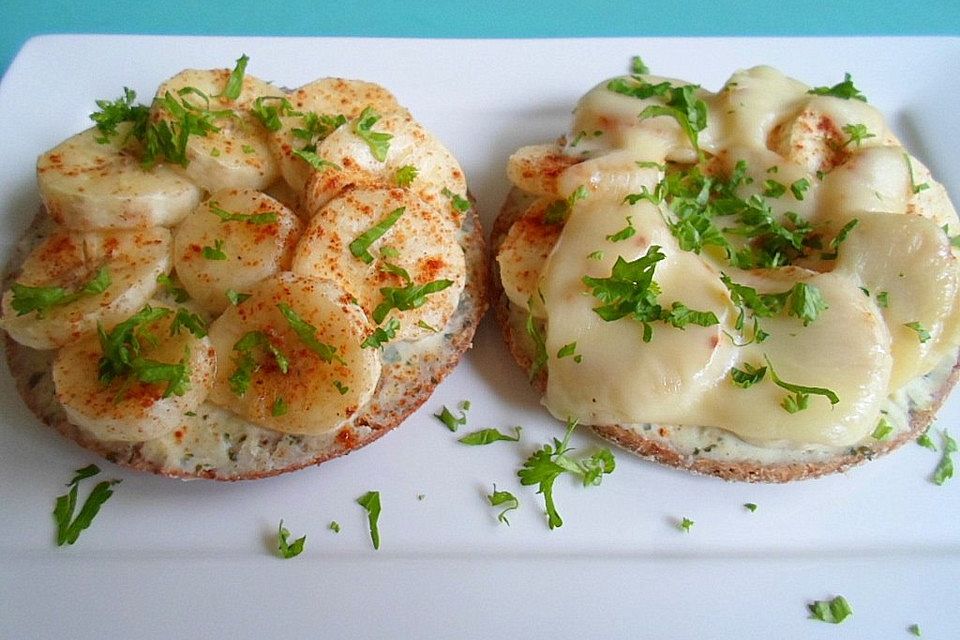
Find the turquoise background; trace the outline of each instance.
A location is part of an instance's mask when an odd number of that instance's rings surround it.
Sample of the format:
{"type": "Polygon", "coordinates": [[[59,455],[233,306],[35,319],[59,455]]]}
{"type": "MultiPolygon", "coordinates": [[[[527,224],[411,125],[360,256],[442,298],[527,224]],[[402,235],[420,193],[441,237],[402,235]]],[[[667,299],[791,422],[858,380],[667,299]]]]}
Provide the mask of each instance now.
{"type": "Polygon", "coordinates": [[[131,2],[77,0],[71,2],[4,0],[0,4],[0,71],[5,71],[21,46],[33,35],[53,33],[115,33],[304,36],[375,36],[481,38],[614,36],[847,35],[960,35],[960,0],[935,0],[930,2],[829,0],[798,0],[725,2],[698,0],[629,2],[622,0],[603,2],[596,0],[537,2],[517,0],[494,0],[465,2],[409,0],[401,1],[341,0],[334,2],[298,0],[249,0],[234,2],[163,0],[131,2]]]}

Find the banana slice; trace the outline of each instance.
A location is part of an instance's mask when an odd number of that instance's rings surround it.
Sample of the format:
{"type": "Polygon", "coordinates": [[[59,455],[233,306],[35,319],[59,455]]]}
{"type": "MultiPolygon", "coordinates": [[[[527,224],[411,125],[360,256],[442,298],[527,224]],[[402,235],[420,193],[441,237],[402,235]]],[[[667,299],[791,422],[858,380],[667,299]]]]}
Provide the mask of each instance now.
{"type": "Polygon", "coordinates": [[[350,184],[398,184],[397,171],[404,167],[414,167],[417,173],[409,188],[426,202],[450,211],[453,219],[458,219],[449,201],[453,194],[462,197],[466,194],[465,177],[457,161],[435,136],[425,129],[406,111],[396,111],[383,114],[369,129],[374,134],[386,134],[392,137],[385,141],[379,159],[370,144],[358,134],[359,120],[354,120],[334,131],[318,147],[317,155],[335,165],[313,174],[306,184],[304,195],[304,208],[312,215],[350,184]]]}
{"type": "Polygon", "coordinates": [[[35,349],[53,349],[95,330],[98,322],[108,328],[135,313],[156,292],[158,276],[171,270],[171,233],[165,228],[155,227],[143,230],[86,232],[56,231],[39,244],[26,259],[14,285],[4,293],[2,300],[2,326],[14,340],[35,349]]]}
{"type": "Polygon", "coordinates": [[[445,326],[456,309],[465,281],[465,260],[463,250],[457,242],[457,230],[449,217],[404,189],[354,187],[347,190],[326,205],[313,217],[294,254],[292,271],[297,274],[330,278],[355,298],[360,306],[377,323],[384,322],[376,310],[386,304],[384,289],[412,293],[417,287],[433,283],[448,283],[443,289],[427,295],[418,306],[401,310],[396,308],[388,311],[401,323],[395,338],[402,340],[414,340],[436,332],[445,326]],[[351,245],[359,252],[357,242],[374,227],[382,227],[382,235],[366,244],[366,260],[352,252],[351,245]],[[389,225],[383,221],[398,215],[389,225]]]}
{"type": "Polygon", "coordinates": [[[898,389],[910,380],[929,371],[960,342],[958,331],[957,297],[960,292],[960,262],[952,255],[949,241],[941,228],[925,217],[917,216],[864,213],[857,215],[858,223],[840,248],[836,271],[859,280],[879,306],[892,338],[893,369],[890,384],[891,391],[898,389]]]}
{"type": "Polygon", "coordinates": [[[520,218],[511,226],[496,256],[504,291],[512,303],[522,308],[529,308],[539,317],[544,317],[543,306],[537,303],[541,271],[561,234],[563,227],[562,223],[550,223],[545,220],[545,216],[554,200],[550,198],[541,198],[530,205],[520,218]]]}
{"type": "Polygon", "coordinates": [[[293,212],[274,199],[258,191],[230,189],[215,193],[178,227],[174,240],[174,263],[177,275],[192,298],[204,309],[213,313],[221,313],[228,305],[227,291],[245,293],[259,281],[289,267],[294,246],[302,230],[302,224],[293,212]]]}
{"type": "Polygon", "coordinates": [[[251,291],[251,297],[237,306],[231,307],[211,325],[210,336],[218,356],[219,364],[216,382],[210,396],[211,400],[264,427],[291,434],[316,435],[336,429],[346,422],[369,401],[380,377],[381,364],[378,350],[360,348],[370,326],[362,310],[348,301],[348,295],[332,281],[285,272],[263,281],[251,291]]]}
{"type": "Polygon", "coordinates": [[[122,123],[117,128],[117,134],[101,145],[102,134],[94,127],[71,137],[39,157],[37,164],[37,177],[42,202],[53,219],[65,227],[81,230],[174,226],[195,208],[200,198],[199,188],[170,168],[163,166],[144,169],[133,149],[126,145],[131,127],[131,123],[122,123]]]}
{"type": "Polygon", "coordinates": [[[829,96],[813,96],[802,101],[794,113],[771,130],[767,143],[768,148],[806,168],[809,173],[827,172],[847,162],[854,151],[862,147],[899,145],[897,139],[889,130],[881,113],[866,103],[855,99],[846,100],[829,96]]]}
{"type": "Polygon", "coordinates": [[[71,422],[85,429],[101,440],[114,441],[144,441],[163,436],[176,428],[184,418],[184,413],[197,408],[204,400],[213,384],[216,368],[216,357],[209,338],[196,336],[182,326],[176,333],[171,329],[175,315],[173,309],[149,306],[114,329],[110,336],[126,335],[125,345],[133,352],[133,343],[138,347],[132,366],[112,379],[104,381],[104,368],[101,364],[105,352],[99,335],[91,334],[62,348],[54,361],[52,373],[57,396],[71,422]]]}
{"type": "Polygon", "coordinates": [[[181,72],[159,86],[151,111],[151,123],[165,123],[178,131],[182,130],[182,117],[174,111],[186,111],[194,116],[210,120],[218,130],[189,135],[186,142],[186,166],[181,169],[186,176],[209,192],[230,188],[249,188],[261,190],[271,184],[279,175],[277,164],[269,148],[266,131],[250,110],[257,98],[278,95],[281,91],[269,84],[250,75],[244,75],[240,96],[234,101],[222,95],[231,73],[229,69],[187,70],[181,72]],[[175,108],[171,110],[168,100],[174,103],[175,108]]]}
{"type": "Polygon", "coordinates": [[[381,113],[403,110],[391,93],[377,84],[362,81],[339,78],[323,78],[303,86],[286,96],[298,115],[287,115],[280,118],[281,128],[270,135],[270,147],[278,162],[280,171],[284,179],[297,193],[301,193],[314,170],[307,162],[293,153],[311,145],[315,145],[331,133],[339,115],[350,121],[357,117],[368,106],[381,113]],[[328,121],[311,132],[307,114],[314,114],[318,118],[324,118],[328,121]]]}
{"type": "Polygon", "coordinates": [[[529,193],[540,196],[559,197],[560,192],[557,182],[558,177],[569,167],[581,161],[582,159],[564,154],[562,148],[555,144],[545,144],[522,147],[509,157],[507,170],[508,178],[517,187],[529,193]]]}

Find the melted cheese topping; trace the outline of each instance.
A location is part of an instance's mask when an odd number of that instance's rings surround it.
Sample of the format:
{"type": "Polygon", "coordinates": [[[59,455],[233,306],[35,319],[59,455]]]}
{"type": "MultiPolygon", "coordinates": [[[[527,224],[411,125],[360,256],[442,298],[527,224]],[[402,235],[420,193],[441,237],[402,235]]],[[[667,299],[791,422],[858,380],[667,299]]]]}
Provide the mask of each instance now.
{"type": "MultiPolygon", "coordinates": [[[[683,250],[669,227],[677,215],[665,204],[643,199],[632,205],[624,201],[626,194],[655,193],[666,163],[682,170],[697,162],[697,152],[675,117],[637,117],[647,106],[664,104],[659,96],[641,99],[611,90],[605,80],[578,102],[571,134],[559,147],[528,147],[511,158],[513,182],[540,197],[508,235],[498,255],[505,290],[514,306],[530,309],[545,322],[548,376],[544,404],[559,419],[575,418],[589,424],[647,425],[654,423],[725,430],[754,445],[795,448],[851,446],[870,436],[894,396],[943,362],[960,344],[960,316],[956,303],[960,269],[942,224],[956,225],[957,217],[941,185],[899,145],[878,111],[865,102],[810,94],[807,86],[766,66],[737,72],[718,93],[694,89],[707,108],[707,126],[697,136],[707,174],[728,177],[741,162],[747,167],[736,197],[763,200],[777,221],[811,225],[821,249],[806,248],[792,266],[744,271],[732,266],[723,251],[711,246],[698,253],[683,250]],[[609,301],[596,298],[583,277],[608,278],[619,257],[628,262],[642,257],[654,245],[666,256],[655,266],[655,303],[668,310],[675,302],[716,316],[718,324],[677,328],[659,320],[651,323],[652,336],[645,342],[643,324],[631,315],[607,322],[594,309],[609,301]],[[753,342],[749,308],[744,323],[720,272],[760,293],[784,293],[800,283],[818,291],[827,306],[808,324],[783,311],[758,319],[767,339],[753,342]],[[582,184],[589,194],[571,205],[566,222],[544,232],[544,212],[550,199],[568,199],[582,184]],[[765,378],[746,389],[732,384],[731,371],[767,366],[765,378]],[[811,391],[802,410],[790,412],[783,405],[802,388],[828,389],[838,401],[811,391]],[[614,235],[628,224],[636,231],[619,242],[614,235]],[[577,357],[560,357],[560,350],[573,342],[577,357]],[[782,194],[770,193],[771,181],[783,186],[782,194]],[[856,218],[843,240],[836,235],[856,218]]],[[[721,229],[734,219],[717,217],[715,225],[721,229]]],[[[652,85],[665,79],[644,76],[652,85]]]]}

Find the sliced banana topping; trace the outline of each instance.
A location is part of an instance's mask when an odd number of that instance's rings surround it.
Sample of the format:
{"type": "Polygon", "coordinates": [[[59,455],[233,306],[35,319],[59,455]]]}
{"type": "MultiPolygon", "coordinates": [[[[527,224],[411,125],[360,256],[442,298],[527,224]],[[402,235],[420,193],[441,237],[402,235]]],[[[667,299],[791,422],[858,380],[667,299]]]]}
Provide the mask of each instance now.
{"type": "Polygon", "coordinates": [[[162,84],[158,89],[151,112],[151,121],[156,124],[164,123],[174,131],[181,132],[185,126],[193,133],[186,139],[184,174],[208,192],[229,188],[265,189],[280,175],[277,164],[269,148],[266,129],[250,111],[257,99],[278,95],[281,90],[248,74],[244,75],[238,96],[235,100],[224,95],[231,73],[230,69],[198,70],[183,70],[162,84]]]}
{"type": "Polygon", "coordinates": [[[384,88],[374,83],[340,78],[322,78],[301,87],[286,95],[293,112],[280,116],[278,129],[270,134],[270,145],[284,179],[298,194],[302,192],[308,180],[315,170],[298,152],[315,153],[319,144],[336,129],[359,116],[364,109],[369,107],[378,113],[383,113],[403,110],[392,94],[384,88]]]}
{"type": "Polygon", "coordinates": [[[210,327],[210,336],[218,357],[218,375],[209,399],[260,425],[291,434],[316,435],[337,429],[365,406],[377,385],[381,371],[379,350],[360,347],[370,327],[362,310],[349,301],[349,295],[332,281],[285,272],[262,281],[251,292],[251,297],[238,305],[227,309],[210,327]]]}
{"type": "Polygon", "coordinates": [[[858,223],[842,246],[836,270],[854,281],[858,279],[878,307],[889,328],[894,366],[889,387],[895,391],[912,379],[927,372],[960,343],[957,333],[960,322],[956,308],[960,285],[959,260],[952,255],[947,235],[931,220],[919,216],[864,213],[857,215],[858,223]]]}
{"type": "Polygon", "coordinates": [[[41,198],[46,209],[54,220],[65,227],[81,230],[135,228],[175,225],[195,208],[200,198],[200,188],[167,166],[156,166],[148,170],[142,166],[136,146],[129,138],[131,124],[122,122],[117,128],[117,134],[106,139],[96,128],[91,128],[68,139],[40,156],[37,163],[37,175],[41,198]]]}
{"type": "Polygon", "coordinates": [[[376,324],[398,322],[396,338],[402,340],[418,339],[437,332],[445,326],[456,309],[465,281],[465,256],[456,239],[456,227],[444,213],[403,189],[357,187],[348,189],[320,209],[312,219],[295,251],[292,269],[297,274],[331,279],[349,293],[376,324]]]}
{"type": "Polygon", "coordinates": [[[541,270],[560,236],[564,220],[549,221],[548,213],[555,201],[550,198],[540,198],[531,204],[520,218],[510,228],[506,237],[501,245],[496,258],[504,291],[512,303],[522,308],[529,307],[539,317],[543,317],[542,306],[538,303],[541,270]]]}
{"type": "Polygon", "coordinates": [[[251,289],[257,282],[282,270],[289,270],[292,252],[302,229],[302,224],[295,213],[265,194],[252,190],[228,189],[214,193],[178,227],[174,240],[174,262],[177,275],[192,298],[208,312],[220,313],[229,305],[228,292],[243,293],[251,289]]]}
{"type": "Polygon", "coordinates": [[[56,348],[94,331],[99,323],[108,328],[135,313],[156,292],[158,275],[170,273],[171,265],[171,234],[166,228],[155,227],[144,230],[84,232],[57,230],[41,242],[26,259],[12,286],[4,293],[2,301],[2,325],[12,338],[25,345],[39,349],[56,348]]]}
{"type": "Polygon", "coordinates": [[[450,204],[453,196],[466,197],[465,177],[457,161],[441,143],[406,111],[395,111],[383,114],[373,111],[365,111],[361,116],[338,128],[318,145],[317,155],[330,164],[312,175],[305,186],[304,207],[309,214],[313,215],[341,191],[352,184],[382,184],[403,186],[407,183],[402,177],[402,171],[413,171],[414,176],[409,183],[409,189],[434,206],[443,206],[449,210],[453,219],[457,218],[450,204]]]}
{"type": "Polygon", "coordinates": [[[63,347],[57,355],[52,368],[57,397],[71,421],[102,440],[141,441],[161,437],[183,423],[183,413],[196,409],[206,397],[214,381],[217,361],[210,342],[196,317],[181,320],[186,311],[148,305],[113,329],[100,335],[90,334],[63,347]]]}

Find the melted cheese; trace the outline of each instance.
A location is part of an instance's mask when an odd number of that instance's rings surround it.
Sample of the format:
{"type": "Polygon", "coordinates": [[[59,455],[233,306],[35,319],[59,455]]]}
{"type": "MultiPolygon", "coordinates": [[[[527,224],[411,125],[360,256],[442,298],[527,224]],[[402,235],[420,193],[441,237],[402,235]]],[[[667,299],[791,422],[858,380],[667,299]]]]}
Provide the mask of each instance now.
{"type": "Polygon", "coordinates": [[[535,290],[543,296],[535,314],[545,319],[548,377],[543,403],[559,419],[575,418],[589,424],[616,424],[648,428],[651,422],[732,433],[753,446],[798,449],[853,446],[871,434],[882,411],[889,414],[895,396],[951,357],[960,343],[960,268],[941,225],[958,223],[944,189],[899,144],[878,111],[865,102],[810,94],[807,86],[766,66],[737,72],[719,93],[696,90],[708,107],[707,128],[699,133],[699,147],[708,153],[710,170],[728,176],[742,160],[748,169],[738,197],[763,196],[770,180],[787,188],[782,196],[765,196],[774,216],[796,215],[818,229],[825,254],[838,231],[855,218],[859,221],[839,248],[836,261],[811,252],[793,267],[745,272],[732,267],[719,251],[683,252],[666,224],[671,212],[646,200],[626,205],[624,195],[654,190],[662,175],[648,163],[696,162],[695,149],[673,117],[638,118],[645,106],[662,103],[655,97],[642,100],[611,91],[606,80],[579,100],[567,145],[541,150],[552,159],[539,168],[530,155],[510,173],[517,186],[550,184],[534,193],[563,198],[583,184],[590,194],[574,206],[560,233],[540,234],[528,246],[530,214],[512,231],[498,257],[509,298],[520,307],[535,290]],[[582,277],[608,278],[618,257],[632,262],[654,245],[667,257],[656,265],[654,280],[660,291],[657,303],[667,309],[677,300],[691,309],[714,312],[719,325],[679,329],[654,321],[652,340],[643,342],[643,325],[630,317],[605,322],[593,309],[601,304],[582,277]],[[735,281],[767,294],[787,291],[800,281],[818,289],[828,307],[809,325],[783,312],[761,320],[768,339],[737,347],[749,338],[735,328],[738,312],[720,278],[721,270],[735,281]],[[776,384],[769,367],[765,379],[744,390],[732,384],[731,370],[772,365],[782,382],[831,389],[840,400],[834,405],[821,395],[809,395],[807,409],[790,414],[781,405],[792,392],[776,384]],[[636,234],[617,243],[609,237],[624,228],[629,216],[636,234]],[[851,126],[865,126],[870,136],[851,141],[851,126]],[[578,357],[558,357],[560,350],[573,342],[578,357]],[[910,323],[920,323],[931,337],[923,342],[910,323]],[[809,185],[797,195],[788,187],[800,181],[809,185]],[[922,181],[931,188],[915,192],[922,181]],[[510,261],[523,268],[502,268],[510,261]]]}

